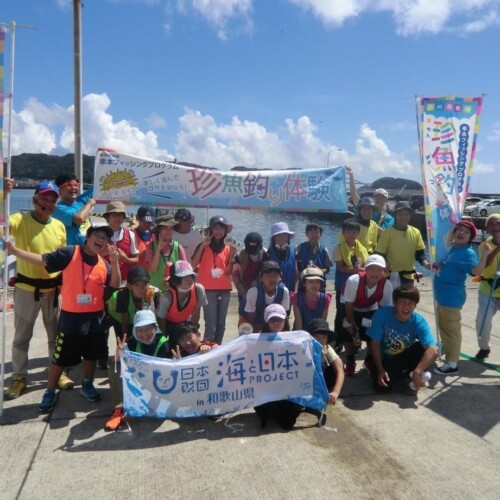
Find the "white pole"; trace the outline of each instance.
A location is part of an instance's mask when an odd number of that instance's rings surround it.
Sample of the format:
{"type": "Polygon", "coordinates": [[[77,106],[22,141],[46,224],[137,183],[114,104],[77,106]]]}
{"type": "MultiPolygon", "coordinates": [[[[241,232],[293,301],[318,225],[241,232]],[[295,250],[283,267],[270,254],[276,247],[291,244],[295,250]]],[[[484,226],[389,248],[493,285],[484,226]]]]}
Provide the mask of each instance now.
{"type": "Polygon", "coordinates": [[[74,149],[75,174],[80,182],[80,193],[83,188],[83,167],[82,144],[82,116],[81,112],[82,94],[82,64],[81,17],[81,0],[73,0],[73,15],[74,37],[74,140],[75,144],[74,149]]]}
{"type": "MultiPolygon", "coordinates": [[[[9,74],[9,96],[7,142],[7,156],[6,169],[4,176],[10,179],[11,175],[11,147],[12,125],[14,77],[15,36],[15,30],[16,24],[13,20],[10,24],[10,34],[11,36],[9,74]]],[[[6,316],[8,283],[8,254],[4,251],[3,288],[3,293],[2,304],[3,308],[2,315],[2,328],[1,351],[0,356],[1,360],[0,367],[0,416],[3,416],[3,397],[5,378],[5,363],[6,341],[6,316]]],[[[8,221],[10,213],[10,193],[5,194],[4,189],[4,218],[5,222],[4,237],[9,239],[9,226],[8,221]]]]}

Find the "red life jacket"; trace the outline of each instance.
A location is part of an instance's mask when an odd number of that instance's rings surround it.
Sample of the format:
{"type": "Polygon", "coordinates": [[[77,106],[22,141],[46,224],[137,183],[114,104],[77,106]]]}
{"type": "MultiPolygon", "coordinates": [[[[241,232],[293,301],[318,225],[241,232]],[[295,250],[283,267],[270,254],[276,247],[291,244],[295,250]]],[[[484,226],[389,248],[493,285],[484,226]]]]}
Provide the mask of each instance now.
{"type": "Polygon", "coordinates": [[[382,299],[386,280],[386,278],[382,278],[377,284],[377,287],[374,294],[370,297],[367,297],[366,290],[366,272],[359,272],[359,282],[355,300],[354,305],[355,308],[368,308],[382,299]]]}
{"type": "MultiPolygon", "coordinates": [[[[130,249],[131,242],[130,229],[123,227],[123,236],[121,240],[116,243],[116,247],[120,249],[129,257],[131,256],[130,249]]],[[[119,266],[122,280],[127,279],[128,272],[131,266],[123,262],[119,262],[119,266]]]]}
{"type": "Polygon", "coordinates": [[[172,288],[166,292],[170,293],[172,297],[172,302],[170,307],[165,317],[166,320],[176,324],[180,323],[187,320],[192,314],[196,308],[197,304],[196,297],[196,286],[193,286],[189,293],[188,303],[181,310],[179,307],[177,291],[173,288],[172,288]]]}

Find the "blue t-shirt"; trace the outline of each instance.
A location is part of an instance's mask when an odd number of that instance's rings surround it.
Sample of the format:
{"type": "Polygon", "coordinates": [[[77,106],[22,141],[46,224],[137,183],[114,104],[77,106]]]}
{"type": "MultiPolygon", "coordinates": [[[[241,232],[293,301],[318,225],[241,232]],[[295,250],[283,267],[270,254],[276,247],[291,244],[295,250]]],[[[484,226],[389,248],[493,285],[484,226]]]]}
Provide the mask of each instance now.
{"type": "Polygon", "coordinates": [[[378,224],[381,216],[381,212],[376,211],[372,219],[373,220],[384,230],[394,225],[395,220],[393,216],[390,214],[386,212],[382,224],[378,224]]]}
{"type": "Polygon", "coordinates": [[[377,310],[373,316],[371,325],[366,332],[369,337],[375,341],[380,342],[381,355],[383,359],[394,355],[398,355],[418,341],[419,341],[424,348],[436,345],[436,341],[431,331],[427,320],[419,313],[414,311],[411,315],[408,321],[402,322],[396,319],[395,309],[394,305],[377,310]]]}
{"type": "Polygon", "coordinates": [[[445,259],[441,264],[440,268],[436,272],[434,280],[434,285],[435,297],[438,304],[444,307],[457,308],[462,308],[466,300],[466,294],[465,281],[472,268],[476,266],[479,262],[479,257],[471,246],[469,245],[465,247],[451,247],[445,259]]]}
{"type": "Polygon", "coordinates": [[[83,224],[81,225],[73,223],[73,218],[86,204],[93,195],[93,189],[92,187],[78,196],[75,201],[71,203],[59,202],[56,207],[53,217],[59,220],[65,225],[68,245],[83,245],[85,241],[85,232],[89,224],[83,224]]]}

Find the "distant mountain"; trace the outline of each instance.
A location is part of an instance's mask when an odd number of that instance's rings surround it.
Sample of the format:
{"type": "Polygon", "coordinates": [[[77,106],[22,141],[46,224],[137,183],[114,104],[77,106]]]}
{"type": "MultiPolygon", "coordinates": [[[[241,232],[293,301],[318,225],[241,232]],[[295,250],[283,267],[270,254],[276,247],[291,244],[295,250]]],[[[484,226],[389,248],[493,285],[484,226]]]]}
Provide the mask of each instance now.
{"type": "Polygon", "coordinates": [[[406,190],[423,190],[423,186],[419,183],[415,181],[401,178],[387,177],[383,177],[378,179],[372,183],[372,188],[375,189],[379,188],[390,189],[400,189],[406,185],[406,190]]]}

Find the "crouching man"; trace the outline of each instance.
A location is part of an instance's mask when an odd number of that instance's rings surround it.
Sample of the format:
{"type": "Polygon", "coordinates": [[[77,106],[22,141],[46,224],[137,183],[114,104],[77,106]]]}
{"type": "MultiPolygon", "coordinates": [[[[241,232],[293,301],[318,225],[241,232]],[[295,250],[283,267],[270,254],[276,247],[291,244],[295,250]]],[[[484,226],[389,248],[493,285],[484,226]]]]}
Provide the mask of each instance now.
{"type": "Polygon", "coordinates": [[[371,338],[372,354],[376,369],[372,371],[373,385],[376,391],[384,393],[391,391],[394,380],[404,380],[411,372],[412,375],[403,389],[409,394],[415,394],[425,385],[421,375],[436,359],[438,355],[435,339],[425,318],[415,310],[420,298],[418,288],[407,286],[395,288],[393,295],[393,306],[382,308],[376,311],[372,318],[371,326],[367,331],[367,336],[371,338]]]}

